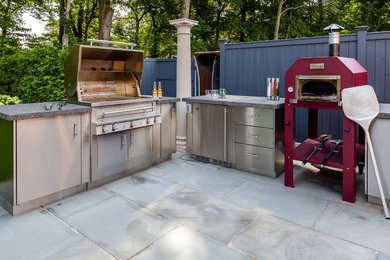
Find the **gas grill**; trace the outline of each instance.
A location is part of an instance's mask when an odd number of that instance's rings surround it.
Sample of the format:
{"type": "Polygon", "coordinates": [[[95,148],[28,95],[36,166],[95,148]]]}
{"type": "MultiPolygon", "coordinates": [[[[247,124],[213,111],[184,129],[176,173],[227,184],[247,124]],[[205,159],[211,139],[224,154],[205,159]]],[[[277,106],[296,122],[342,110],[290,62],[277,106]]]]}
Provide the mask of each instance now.
{"type": "Polygon", "coordinates": [[[154,150],[157,140],[153,140],[157,135],[153,133],[158,131],[157,126],[162,121],[156,105],[156,99],[149,96],[142,96],[140,90],[144,55],[143,51],[130,49],[81,45],[75,45],[67,59],[65,82],[68,99],[92,106],[91,121],[91,177],[92,181],[105,179],[109,180],[109,177],[128,170],[133,167],[150,160],[154,155],[154,150]]]}

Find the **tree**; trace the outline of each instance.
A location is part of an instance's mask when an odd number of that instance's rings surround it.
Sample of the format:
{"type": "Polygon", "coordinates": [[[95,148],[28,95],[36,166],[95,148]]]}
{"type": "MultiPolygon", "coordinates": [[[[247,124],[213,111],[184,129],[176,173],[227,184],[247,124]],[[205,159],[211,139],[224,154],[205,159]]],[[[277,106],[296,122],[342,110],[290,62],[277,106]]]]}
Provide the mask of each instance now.
{"type": "Polygon", "coordinates": [[[183,0],[182,5],[181,13],[180,17],[183,18],[189,18],[190,6],[191,0],[183,0]]]}
{"type": "Polygon", "coordinates": [[[282,10],[283,6],[286,1],[287,0],[278,0],[277,14],[276,16],[275,23],[274,36],[274,40],[277,40],[279,36],[279,31],[281,16],[286,12],[290,10],[296,9],[305,6],[303,5],[295,7],[291,6],[290,7],[285,9],[286,10],[282,10]]]}
{"type": "Polygon", "coordinates": [[[112,22],[114,11],[114,10],[111,5],[111,0],[99,0],[99,39],[104,40],[110,40],[110,36],[111,32],[112,22]]]}

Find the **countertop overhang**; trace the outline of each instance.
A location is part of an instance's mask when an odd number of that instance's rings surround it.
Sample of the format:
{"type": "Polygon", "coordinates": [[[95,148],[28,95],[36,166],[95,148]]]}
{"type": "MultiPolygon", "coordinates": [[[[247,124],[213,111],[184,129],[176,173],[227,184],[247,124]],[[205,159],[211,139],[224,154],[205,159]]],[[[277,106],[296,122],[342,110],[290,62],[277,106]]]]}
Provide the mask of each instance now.
{"type": "Polygon", "coordinates": [[[68,103],[59,110],[58,107],[57,102],[47,102],[45,103],[32,103],[26,104],[8,105],[0,106],[0,119],[2,119],[10,121],[21,120],[39,118],[57,116],[74,114],[87,113],[91,112],[91,107],[83,105],[68,103]],[[49,104],[53,103],[52,110],[45,110],[44,104],[49,104]]]}
{"type": "Polygon", "coordinates": [[[265,97],[249,96],[227,95],[225,99],[219,99],[221,98],[213,99],[209,98],[205,96],[190,97],[186,98],[182,98],[182,101],[189,103],[193,103],[212,104],[217,105],[236,106],[240,106],[260,108],[269,109],[278,109],[284,107],[284,98],[279,98],[281,99],[277,101],[269,100],[265,97]]]}
{"type": "Polygon", "coordinates": [[[379,118],[386,119],[390,119],[390,104],[386,103],[381,103],[380,106],[378,117],[379,118]]]}

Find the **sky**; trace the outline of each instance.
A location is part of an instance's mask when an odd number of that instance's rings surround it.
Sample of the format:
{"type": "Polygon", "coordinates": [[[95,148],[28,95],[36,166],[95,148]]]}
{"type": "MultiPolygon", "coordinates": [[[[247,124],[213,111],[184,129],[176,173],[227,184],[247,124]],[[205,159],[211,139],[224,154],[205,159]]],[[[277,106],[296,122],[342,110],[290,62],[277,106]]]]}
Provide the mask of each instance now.
{"type": "Polygon", "coordinates": [[[23,27],[31,29],[31,32],[37,35],[37,36],[41,36],[44,31],[45,22],[37,20],[28,13],[24,13],[23,16],[22,16],[25,23],[25,26],[23,27]]]}

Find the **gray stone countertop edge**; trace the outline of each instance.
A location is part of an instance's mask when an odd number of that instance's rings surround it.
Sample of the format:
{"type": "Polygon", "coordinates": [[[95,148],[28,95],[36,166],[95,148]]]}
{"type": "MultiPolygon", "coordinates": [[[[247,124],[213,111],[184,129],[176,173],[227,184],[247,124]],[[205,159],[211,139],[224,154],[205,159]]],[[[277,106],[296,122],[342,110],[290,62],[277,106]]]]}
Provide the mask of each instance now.
{"type": "Polygon", "coordinates": [[[378,116],[378,118],[386,119],[390,119],[390,104],[386,103],[381,103],[380,106],[380,110],[378,116]]]}
{"type": "Polygon", "coordinates": [[[51,110],[44,110],[43,105],[45,103],[33,103],[31,104],[27,104],[15,105],[0,107],[0,119],[3,119],[9,121],[21,120],[39,118],[58,116],[65,115],[76,114],[87,113],[91,112],[91,107],[87,106],[71,104],[66,105],[59,111],[54,103],[54,108],[51,110]]]}
{"type": "Polygon", "coordinates": [[[180,100],[180,98],[172,97],[163,97],[163,99],[161,99],[157,100],[157,104],[172,103],[179,102],[180,100]]]}
{"type": "MultiPolygon", "coordinates": [[[[209,99],[193,97],[189,97],[191,98],[182,98],[182,101],[189,103],[213,104],[218,105],[236,106],[247,107],[263,108],[268,109],[276,109],[283,108],[284,106],[284,98],[279,101],[274,101],[258,100],[260,101],[250,100],[246,101],[240,100],[218,99],[209,99]],[[276,103],[271,103],[274,102],[276,103]]],[[[263,97],[258,97],[261,98],[263,97]]]]}

